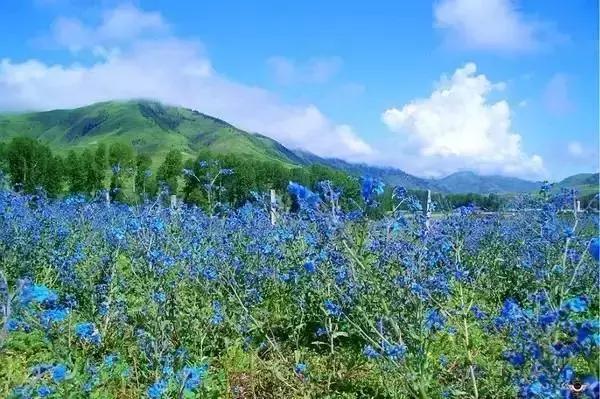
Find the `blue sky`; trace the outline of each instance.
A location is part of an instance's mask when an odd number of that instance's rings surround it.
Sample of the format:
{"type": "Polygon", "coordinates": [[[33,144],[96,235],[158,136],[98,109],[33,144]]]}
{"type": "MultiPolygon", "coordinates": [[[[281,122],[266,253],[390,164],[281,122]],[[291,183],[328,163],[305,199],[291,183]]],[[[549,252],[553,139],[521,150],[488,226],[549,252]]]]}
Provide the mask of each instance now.
{"type": "Polygon", "coordinates": [[[579,172],[598,170],[598,2],[594,0],[557,1],[469,0],[351,2],[306,0],[301,2],[258,1],[176,2],[163,0],[128,2],[79,0],[8,0],[0,4],[0,110],[13,111],[75,107],[102,100],[149,97],[219,116],[245,129],[266,134],[291,147],[302,148],[322,155],[401,168],[416,175],[439,176],[466,169],[488,174],[557,179],[579,172]]]}

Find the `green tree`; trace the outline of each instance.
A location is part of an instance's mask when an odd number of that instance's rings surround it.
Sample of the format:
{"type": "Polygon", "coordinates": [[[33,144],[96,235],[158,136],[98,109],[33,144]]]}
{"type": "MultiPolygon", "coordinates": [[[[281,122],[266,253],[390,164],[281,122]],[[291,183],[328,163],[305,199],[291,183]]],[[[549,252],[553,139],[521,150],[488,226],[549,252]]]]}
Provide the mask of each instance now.
{"type": "Polygon", "coordinates": [[[177,193],[178,183],[178,177],[182,174],[183,162],[181,152],[177,150],[172,150],[167,153],[164,161],[159,168],[157,172],[157,183],[165,183],[168,187],[170,193],[175,194],[177,193]]]}
{"type": "Polygon", "coordinates": [[[110,190],[112,198],[121,201],[125,201],[125,195],[124,191],[125,183],[125,179],[132,174],[135,158],[135,153],[133,148],[130,144],[119,142],[115,142],[109,148],[108,155],[108,159],[112,172],[110,187],[110,190]]]}
{"type": "Polygon", "coordinates": [[[65,179],[70,193],[85,193],[87,184],[86,180],[86,169],[84,165],[84,158],[77,155],[76,151],[70,150],[64,161],[64,167],[65,179]]]}
{"type": "Polygon", "coordinates": [[[147,193],[152,194],[154,190],[151,183],[151,167],[152,161],[150,157],[146,154],[138,154],[136,161],[136,172],[134,186],[137,193],[143,196],[145,196],[147,193]]]}
{"type": "Polygon", "coordinates": [[[17,188],[19,188],[29,193],[33,193],[39,187],[45,189],[50,196],[55,196],[60,192],[62,183],[62,163],[59,158],[53,156],[49,148],[35,140],[24,137],[16,137],[7,145],[6,152],[6,158],[7,168],[13,184],[17,188]]]}
{"type": "Polygon", "coordinates": [[[87,178],[88,180],[88,187],[90,188],[90,192],[94,193],[100,190],[104,189],[105,185],[104,185],[106,177],[106,171],[108,163],[107,154],[107,149],[105,144],[101,143],[97,148],[93,156],[91,163],[91,167],[88,168],[87,178]]]}

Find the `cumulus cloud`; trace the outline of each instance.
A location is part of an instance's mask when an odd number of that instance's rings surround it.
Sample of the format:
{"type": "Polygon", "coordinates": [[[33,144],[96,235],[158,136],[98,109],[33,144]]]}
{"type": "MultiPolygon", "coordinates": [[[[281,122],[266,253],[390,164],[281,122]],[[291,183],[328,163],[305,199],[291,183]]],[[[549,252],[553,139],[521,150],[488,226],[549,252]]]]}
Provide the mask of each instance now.
{"type": "Polygon", "coordinates": [[[283,56],[274,56],[267,59],[267,64],[276,82],[283,85],[306,83],[324,83],[330,80],[340,69],[342,65],[342,60],[338,57],[322,57],[312,58],[304,62],[300,62],[283,56]]]}
{"type": "Polygon", "coordinates": [[[441,0],[434,5],[435,26],[447,34],[446,38],[451,44],[474,49],[494,50],[516,52],[535,50],[547,44],[561,39],[561,35],[555,32],[550,24],[529,18],[518,8],[514,0],[441,0]]]}
{"type": "Polygon", "coordinates": [[[564,115],[570,113],[574,108],[574,104],[571,99],[569,87],[569,80],[567,75],[561,73],[557,73],[550,79],[545,88],[543,96],[543,101],[546,108],[552,113],[558,115],[564,115]]]}
{"type": "Polygon", "coordinates": [[[151,33],[160,34],[168,32],[168,26],[159,12],[145,12],[129,4],[125,4],[103,12],[100,23],[93,27],[86,25],[76,18],[59,17],[52,25],[52,38],[56,44],[63,46],[72,51],[78,51],[88,48],[103,48],[107,46],[113,46],[151,33]]]}
{"type": "Polygon", "coordinates": [[[468,63],[464,67],[457,69],[450,78],[444,75],[429,98],[414,100],[400,108],[390,108],[383,113],[382,120],[390,130],[399,134],[404,140],[404,147],[407,153],[416,154],[406,168],[411,171],[418,169],[425,170],[434,175],[441,175],[464,169],[472,169],[484,174],[497,173],[526,177],[538,177],[545,173],[542,158],[538,155],[530,156],[524,153],[521,145],[522,137],[511,130],[510,105],[505,101],[489,103],[488,94],[505,88],[502,83],[492,83],[484,74],[477,74],[476,64],[468,63]]]}
{"type": "Polygon", "coordinates": [[[72,20],[70,30],[83,32],[81,40],[75,41],[54,33],[61,44],[67,48],[98,52],[99,47],[105,49],[95,63],[86,65],[76,63],[51,65],[35,59],[17,63],[6,58],[0,60],[0,110],[42,110],[83,106],[94,102],[117,99],[152,98],[170,104],[193,108],[228,121],[244,129],[265,134],[292,148],[302,148],[320,155],[354,159],[374,153],[373,149],[354,132],[350,126],[335,123],[329,119],[314,105],[292,105],[284,103],[274,94],[266,90],[234,81],[222,75],[214,69],[201,44],[166,34],[156,37],[155,33],[167,27],[160,14],[147,12],[128,6],[106,12],[98,26],[87,26],[80,21],[72,20]]]}

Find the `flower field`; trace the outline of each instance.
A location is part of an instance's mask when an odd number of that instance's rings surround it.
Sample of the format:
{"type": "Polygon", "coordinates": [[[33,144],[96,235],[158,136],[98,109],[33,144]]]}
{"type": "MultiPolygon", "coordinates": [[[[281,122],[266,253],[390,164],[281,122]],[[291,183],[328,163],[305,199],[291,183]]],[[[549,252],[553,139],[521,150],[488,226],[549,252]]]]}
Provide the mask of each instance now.
{"type": "Polygon", "coordinates": [[[539,195],[517,199],[508,213],[484,214],[471,207],[428,219],[420,203],[398,188],[393,193],[398,207],[381,218],[369,218],[369,207],[376,202],[382,184],[366,178],[362,183],[363,208],[343,213],[337,204],[341,194],[325,183],[317,193],[291,182],[289,189],[299,205],[297,212],[279,212],[273,224],[267,201],[257,200],[238,209],[165,206],[160,198],[138,206],[72,197],[54,200],[0,190],[0,397],[22,398],[492,398],[598,398],[600,328],[598,284],[598,214],[572,211],[571,193],[552,196],[544,188],[539,195]]]}

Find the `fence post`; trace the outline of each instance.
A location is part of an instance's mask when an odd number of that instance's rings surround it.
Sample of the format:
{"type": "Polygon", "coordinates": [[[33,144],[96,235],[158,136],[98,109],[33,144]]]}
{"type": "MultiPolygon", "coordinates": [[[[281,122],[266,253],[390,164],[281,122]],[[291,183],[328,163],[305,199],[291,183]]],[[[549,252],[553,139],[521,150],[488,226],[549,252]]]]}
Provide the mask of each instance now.
{"type": "Polygon", "coordinates": [[[177,206],[177,199],[176,195],[171,195],[170,198],[170,205],[171,209],[175,209],[177,206]]]}
{"type": "Polygon", "coordinates": [[[430,220],[432,211],[431,196],[431,190],[427,190],[427,194],[426,213],[426,228],[429,229],[430,225],[430,220]]]}
{"type": "Polygon", "coordinates": [[[274,189],[270,189],[270,216],[271,224],[275,226],[277,215],[277,206],[276,193],[274,189]]]}

